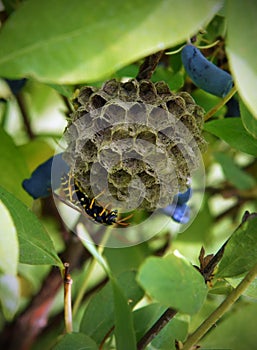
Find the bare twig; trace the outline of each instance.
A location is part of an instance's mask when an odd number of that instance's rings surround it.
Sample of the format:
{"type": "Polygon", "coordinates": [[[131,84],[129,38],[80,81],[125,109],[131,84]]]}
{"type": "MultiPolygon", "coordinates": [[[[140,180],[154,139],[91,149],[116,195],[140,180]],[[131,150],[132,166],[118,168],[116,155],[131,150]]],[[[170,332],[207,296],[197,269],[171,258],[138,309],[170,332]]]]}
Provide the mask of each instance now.
{"type": "Polygon", "coordinates": [[[176,315],[177,311],[171,308],[168,308],[155,323],[145,334],[139,341],[137,344],[137,350],[143,350],[159,333],[170,321],[175,315],[176,315]]]}
{"type": "Polygon", "coordinates": [[[72,315],[71,296],[71,291],[72,281],[71,277],[69,273],[69,263],[65,262],[67,263],[64,263],[64,276],[63,280],[64,286],[64,313],[65,327],[66,333],[71,333],[73,329],[72,322],[72,315]]]}
{"type": "Polygon", "coordinates": [[[21,93],[18,93],[16,96],[17,103],[18,103],[23,120],[24,126],[28,135],[30,139],[34,139],[35,136],[30,124],[30,118],[29,118],[25,102],[23,97],[21,93]]]}
{"type": "Polygon", "coordinates": [[[139,71],[136,78],[137,80],[150,79],[154,71],[164,52],[165,51],[160,51],[147,57],[145,59],[141,66],[140,65],[139,71]]]}
{"type": "Polygon", "coordinates": [[[69,116],[72,112],[73,114],[73,109],[72,109],[70,101],[67,97],[60,94],[60,96],[62,99],[67,109],[67,116],[69,116]]]}

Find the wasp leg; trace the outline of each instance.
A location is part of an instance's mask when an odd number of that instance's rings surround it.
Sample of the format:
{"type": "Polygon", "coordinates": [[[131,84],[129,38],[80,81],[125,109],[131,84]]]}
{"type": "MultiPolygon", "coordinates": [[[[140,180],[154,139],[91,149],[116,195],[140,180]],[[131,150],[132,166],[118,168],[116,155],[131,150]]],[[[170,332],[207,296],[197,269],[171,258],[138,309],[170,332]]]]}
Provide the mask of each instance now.
{"type": "Polygon", "coordinates": [[[92,209],[96,199],[100,197],[102,195],[103,195],[106,190],[104,190],[101,192],[91,200],[91,202],[89,208],[92,209]]]}
{"type": "Polygon", "coordinates": [[[68,179],[68,183],[69,193],[69,197],[72,201],[73,196],[73,192],[74,184],[71,184],[72,178],[72,176],[69,172],[68,179]]]}
{"type": "Polygon", "coordinates": [[[129,220],[132,216],[133,218],[133,214],[131,214],[126,217],[117,221],[116,220],[116,224],[123,226],[127,226],[130,224],[123,221],[125,221],[129,220]]]}
{"type": "Polygon", "coordinates": [[[108,206],[112,205],[110,204],[112,203],[108,203],[105,207],[104,206],[102,210],[99,214],[99,216],[102,216],[106,210],[107,212],[108,210],[108,206]]]}

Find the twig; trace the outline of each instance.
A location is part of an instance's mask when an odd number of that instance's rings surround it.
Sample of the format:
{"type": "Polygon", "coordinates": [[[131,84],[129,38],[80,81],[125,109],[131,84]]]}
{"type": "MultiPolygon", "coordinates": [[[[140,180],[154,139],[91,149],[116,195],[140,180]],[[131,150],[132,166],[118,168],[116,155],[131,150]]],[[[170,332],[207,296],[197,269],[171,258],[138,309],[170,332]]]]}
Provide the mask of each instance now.
{"type": "MultiPolygon", "coordinates": [[[[8,325],[2,330],[0,340],[0,348],[7,350],[29,350],[41,332],[42,332],[47,325],[50,311],[55,297],[62,285],[62,279],[59,268],[53,267],[49,274],[43,282],[40,290],[33,297],[30,304],[27,307],[14,321],[14,322],[8,325]]],[[[72,268],[81,264],[82,260],[88,259],[90,255],[85,255],[85,250],[81,243],[70,236],[70,240],[66,242],[67,249],[62,254],[62,261],[69,261],[72,268]]]]}
{"type": "Polygon", "coordinates": [[[30,139],[34,139],[35,137],[34,133],[32,130],[30,123],[29,117],[27,111],[26,105],[25,104],[24,99],[21,93],[18,93],[16,96],[17,103],[18,103],[23,120],[26,131],[30,139]]]}
{"type": "Polygon", "coordinates": [[[168,308],[155,323],[145,334],[139,341],[137,344],[137,350],[143,350],[159,333],[174,316],[176,315],[177,311],[171,308],[168,308]]]}
{"type": "MultiPolygon", "coordinates": [[[[104,287],[109,280],[106,276],[103,280],[102,280],[97,284],[92,287],[84,294],[83,301],[87,300],[93,295],[104,287]]],[[[61,312],[53,316],[53,318],[48,322],[48,326],[44,329],[44,333],[46,334],[58,326],[63,319],[63,312],[61,312]]]]}
{"type": "Polygon", "coordinates": [[[72,110],[71,104],[68,98],[67,97],[60,94],[60,96],[62,99],[67,109],[67,116],[69,116],[72,112],[73,114],[73,108],[72,110]]]}
{"type": "Polygon", "coordinates": [[[154,71],[164,52],[165,51],[160,51],[147,57],[145,59],[141,66],[140,65],[139,71],[136,77],[137,80],[139,81],[145,79],[150,79],[154,71]]]}
{"type": "Polygon", "coordinates": [[[257,263],[248,273],[245,277],[240,283],[228,296],[214,312],[200,325],[194,333],[190,335],[184,344],[183,350],[190,350],[207,332],[224,314],[238,299],[247,288],[253,281],[257,275],[257,263]]]}
{"type": "Polygon", "coordinates": [[[206,121],[210,119],[214,114],[228,102],[237,91],[237,89],[235,85],[230,91],[221,101],[205,114],[204,121],[206,121]]]}
{"type": "Polygon", "coordinates": [[[63,280],[64,286],[64,313],[65,327],[66,333],[71,333],[73,329],[72,322],[72,315],[71,296],[71,291],[72,281],[71,277],[69,273],[69,263],[64,263],[64,276],[63,280]]]}

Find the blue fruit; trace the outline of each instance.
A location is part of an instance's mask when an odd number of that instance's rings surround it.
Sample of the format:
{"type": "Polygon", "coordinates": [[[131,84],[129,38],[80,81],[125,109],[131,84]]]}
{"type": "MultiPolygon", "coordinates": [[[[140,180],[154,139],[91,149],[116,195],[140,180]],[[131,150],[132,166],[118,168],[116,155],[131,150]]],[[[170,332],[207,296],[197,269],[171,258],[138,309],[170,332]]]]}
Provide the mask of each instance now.
{"type": "Polygon", "coordinates": [[[169,205],[165,208],[162,209],[162,212],[166,215],[170,217],[176,222],[183,224],[187,224],[190,219],[190,207],[185,204],[179,205],[178,205],[173,204],[169,205]]]}
{"type": "Polygon", "coordinates": [[[239,104],[238,100],[236,98],[232,97],[226,104],[227,108],[227,113],[226,111],[225,117],[240,117],[240,113],[239,104]]]}
{"type": "Polygon", "coordinates": [[[212,62],[208,61],[196,47],[188,43],[182,50],[182,62],[184,66],[187,73],[194,83],[197,86],[205,91],[217,96],[222,97],[226,96],[231,89],[233,85],[233,80],[230,74],[216,66],[212,62]]]}
{"type": "Polygon", "coordinates": [[[27,80],[26,78],[19,79],[15,80],[11,79],[13,80],[5,78],[5,80],[9,86],[10,88],[10,89],[14,95],[17,95],[23,87],[25,84],[27,80]]]}
{"type": "Polygon", "coordinates": [[[184,224],[188,223],[190,219],[190,208],[186,203],[188,202],[192,195],[192,189],[188,188],[185,192],[181,193],[179,193],[175,196],[173,201],[171,204],[161,210],[166,215],[170,217],[176,222],[184,224]]]}
{"type": "Polygon", "coordinates": [[[188,223],[190,219],[190,208],[185,204],[184,204],[180,206],[177,206],[172,216],[172,219],[176,222],[184,224],[188,223]]]}
{"type": "Polygon", "coordinates": [[[192,195],[192,189],[190,188],[188,188],[185,192],[181,193],[179,193],[175,196],[174,201],[174,202],[176,201],[177,205],[181,205],[188,202],[192,195]]]}
{"type": "Polygon", "coordinates": [[[69,167],[62,157],[62,153],[50,158],[46,161],[38,166],[33,172],[29,179],[25,179],[22,183],[23,188],[35,199],[40,198],[48,197],[51,193],[51,191],[60,187],[61,183],[61,176],[69,171],[69,167]],[[52,166],[54,160],[54,171],[52,175],[52,166]]]}

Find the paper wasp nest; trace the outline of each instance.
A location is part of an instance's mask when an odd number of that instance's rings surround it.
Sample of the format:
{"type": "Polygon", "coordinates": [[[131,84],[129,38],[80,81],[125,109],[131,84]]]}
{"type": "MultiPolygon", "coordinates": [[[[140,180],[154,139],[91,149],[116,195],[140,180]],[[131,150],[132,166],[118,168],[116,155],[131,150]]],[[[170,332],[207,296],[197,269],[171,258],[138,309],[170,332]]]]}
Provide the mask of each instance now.
{"type": "Polygon", "coordinates": [[[172,93],[165,82],[154,83],[148,80],[138,81],[134,79],[124,83],[113,79],[105,82],[100,89],[87,86],[81,88],[73,102],[76,111],[72,114],[66,130],[65,137],[68,146],[64,156],[71,168],[71,173],[80,183],[86,194],[92,198],[98,193],[105,189],[106,201],[117,207],[125,203],[127,207],[133,208],[137,207],[152,210],[165,206],[171,203],[174,196],[188,187],[188,179],[192,177],[192,172],[198,168],[200,160],[198,151],[205,149],[205,142],[201,135],[203,120],[203,109],[197,105],[191,96],[186,92],[172,93]]]}

